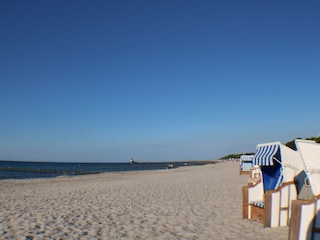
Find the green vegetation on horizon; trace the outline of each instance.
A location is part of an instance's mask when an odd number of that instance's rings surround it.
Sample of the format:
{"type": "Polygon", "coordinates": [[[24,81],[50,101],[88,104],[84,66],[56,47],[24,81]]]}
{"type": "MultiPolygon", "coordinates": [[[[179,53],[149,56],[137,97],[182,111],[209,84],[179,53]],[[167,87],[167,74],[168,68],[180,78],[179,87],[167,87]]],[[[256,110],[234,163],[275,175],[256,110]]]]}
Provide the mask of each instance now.
{"type": "MultiPolygon", "coordinates": [[[[294,150],[297,150],[295,143],[295,140],[290,140],[292,141],[287,142],[285,145],[290,148],[294,150]]],[[[313,137],[305,138],[305,140],[312,140],[316,142],[316,143],[320,143],[320,136],[316,137],[313,137]]],[[[303,139],[301,138],[295,138],[298,139],[303,139]]]]}
{"type": "MultiPolygon", "coordinates": [[[[243,153],[239,154],[231,154],[224,156],[220,158],[221,160],[230,159],[239,159],[241,155],[252,155],[255,153],[243,153]]],[[[285,144],[288,147],[294,150],[297,150],[295,143],[295,139],[294,139],[290,141],[285,144]]],[[[316,143],[320,143],[320,136],[316,137],[313,137],[305,138],[305,140],[312,140],[316,142],[316,143]]],[[[301,138],[295,138],[298,139],[303,139],[301,138]]]]}
{"type": "Polygon", "coordinates": [[[249,152],[251,153],[246,153],[234,154],[230,154],[225,156],[219,159],[222,159],[220,160],[227,159],[239,159],[241,155],[254,155],[254,152],[249,152]]]}

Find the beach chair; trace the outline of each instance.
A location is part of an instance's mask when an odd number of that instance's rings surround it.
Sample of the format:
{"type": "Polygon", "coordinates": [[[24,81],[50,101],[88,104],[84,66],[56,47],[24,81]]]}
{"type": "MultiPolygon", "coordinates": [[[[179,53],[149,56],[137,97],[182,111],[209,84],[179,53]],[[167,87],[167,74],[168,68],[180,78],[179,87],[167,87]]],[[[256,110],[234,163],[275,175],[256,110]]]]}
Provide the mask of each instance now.
{"type": "Polygon", "coordinates": [[[305,169],[304,168],[306,179],[305,177],[304,183],[306,187],[310,189],[311,195],[310,199],[300,200],[296,200],[292,202],[291,207],[291,216],[289,230],[289,240],[313,240],[320,239],[320,144],[313,141],[307,140],[301,140],[297,139],[295,142],[301,156],[305,169]]]}
{"type": "Polygon", "coordinates": [[[273,143],[258,144],[253,160],[253,165],[260,167],[261,173],[261,180],[255,184],[253,184],[249,181],[247,186],[243,186],[243,218],[258,221],[263,223],[264,227],[271,227],[286,226],[289,224],[290,214],[290,205],[292,200],[297,199],[297,192],[294,180],[294,178],[299,172],[303,171],[303,164],[299,153],[278,142],[271,142],[273,143]]]}
{"type": "Polygon", "coordinates": [[[252,166],[253,167],[252,163],[254,155],[241,155],[240,158],[240,175],[248,175],[250,174],[250,170],[252,166]]]}

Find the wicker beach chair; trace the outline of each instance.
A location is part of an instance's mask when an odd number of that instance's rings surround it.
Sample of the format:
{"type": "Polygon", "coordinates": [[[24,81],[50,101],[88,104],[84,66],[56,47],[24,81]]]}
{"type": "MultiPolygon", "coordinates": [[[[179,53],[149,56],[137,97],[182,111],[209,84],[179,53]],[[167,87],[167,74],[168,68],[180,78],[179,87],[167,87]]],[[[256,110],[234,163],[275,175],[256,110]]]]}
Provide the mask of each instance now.
{"type": "Polygon", "coordinates": [[[299,153],[278,142],[271,142],[273,143],[258,144],[253,161],[253,165],[260,167],[261,173],[261,180],[254,185],[249,182],[248,185],[243,187],[243,218],[258,221],[263,223],[264,227],[272,227],[285,226],[289,225],[291,200],[297,199],[297,192],[294,180],[295,176],[299,174],[299,172],[303,171],[303,163],[299,153]]]}
{"type": "Polygon", "coordinates": [[[254,155],[241,155],[240,158],[240,175],[248,175],[250,174],[250,170],[253,166],[252,162],[253,160],[254,155]]]}
{"type": "Polygon", "coordinates": [[[298,138],[295,142],[298,150],[301,155],[302,160],[304,164],[306,179],[305,177],[304,183],[311,193],[310,199],[300,200],[296,200],[292,201],[291,208],[291,214],[289,230],[289,240],[313,240],[320,239],[320,144],[313,141],[307,140],[298,140],[298,138]]]}

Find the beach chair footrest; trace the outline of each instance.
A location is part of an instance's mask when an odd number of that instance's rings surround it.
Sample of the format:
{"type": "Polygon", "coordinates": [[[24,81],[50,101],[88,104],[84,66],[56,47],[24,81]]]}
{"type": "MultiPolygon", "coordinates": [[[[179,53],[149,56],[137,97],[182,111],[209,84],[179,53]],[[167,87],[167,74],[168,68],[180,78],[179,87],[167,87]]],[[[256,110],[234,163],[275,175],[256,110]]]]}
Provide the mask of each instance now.
{"type": "Polygon", "coordinates": [[[250,205],[252,205],[256,207],[264,208],[265,204],[264,205],[264,201],[254,201],[250,203],[252,204],[250,205]]]}

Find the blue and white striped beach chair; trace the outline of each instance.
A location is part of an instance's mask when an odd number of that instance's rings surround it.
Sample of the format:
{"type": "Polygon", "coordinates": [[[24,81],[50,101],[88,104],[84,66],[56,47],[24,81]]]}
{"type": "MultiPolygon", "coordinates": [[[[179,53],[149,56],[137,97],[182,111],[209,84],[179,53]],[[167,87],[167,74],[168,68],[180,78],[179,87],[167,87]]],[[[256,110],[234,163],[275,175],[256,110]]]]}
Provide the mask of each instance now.
{"type": "Polygon", "coordinates": [[[299,153],[278,142],[271,142],[273,143],[258,144],[253,160],[253,165],[258,165],[260,167],[262,175],[261,180],[259,183],[253,186],[247,186],[243,187],[243,218],[246,218],[262,222],[265,227],[287,226],[289,224],[291,200],[297,199],[296,186],[294,182],[294,178],[299,172],[303,171],[303,163],[299,153]]]}

